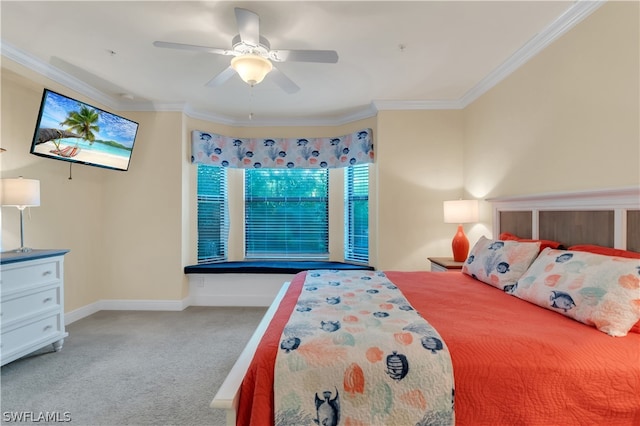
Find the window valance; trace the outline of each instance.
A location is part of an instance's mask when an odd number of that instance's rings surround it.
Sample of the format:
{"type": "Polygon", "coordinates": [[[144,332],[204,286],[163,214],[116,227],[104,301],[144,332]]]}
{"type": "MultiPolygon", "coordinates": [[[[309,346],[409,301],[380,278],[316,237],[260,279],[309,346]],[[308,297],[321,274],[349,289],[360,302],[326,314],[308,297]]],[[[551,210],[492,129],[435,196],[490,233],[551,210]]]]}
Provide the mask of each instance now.
{"type": "Polygon", "coordinates": [[[235,138],[196,130],[192,131],[192,163],[205,164],[235,168],[336,168],[373,162],[374,156],[372,137],[372,130],[368,128],[344,136],[320,138],[235,138]]]}

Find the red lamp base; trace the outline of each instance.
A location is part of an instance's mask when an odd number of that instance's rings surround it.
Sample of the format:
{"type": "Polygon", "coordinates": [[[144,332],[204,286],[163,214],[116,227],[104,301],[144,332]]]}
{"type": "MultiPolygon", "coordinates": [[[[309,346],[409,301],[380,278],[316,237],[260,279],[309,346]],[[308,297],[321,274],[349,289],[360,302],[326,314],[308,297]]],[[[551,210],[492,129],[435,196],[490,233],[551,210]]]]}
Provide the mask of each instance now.
{"type": "Polygon", "coordinates": [[[454,237],[452,241],[452,248],[454,261],[459,262],[464,262],[468,256],[469,250],[469,242],[464,232],[462,224],[460,224],[454,237]]]}

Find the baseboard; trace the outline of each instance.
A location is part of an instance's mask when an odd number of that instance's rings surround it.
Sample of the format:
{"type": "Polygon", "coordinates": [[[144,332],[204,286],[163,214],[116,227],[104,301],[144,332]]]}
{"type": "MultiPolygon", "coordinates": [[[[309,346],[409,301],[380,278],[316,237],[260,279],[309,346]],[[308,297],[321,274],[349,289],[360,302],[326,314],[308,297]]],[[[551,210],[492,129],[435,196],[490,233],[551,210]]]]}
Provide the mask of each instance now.
{"type": "Polygon", "coordinates": [[[91,315],[102,310],[139,310],[162,311],[181,311],[190,305],[187,298],[182,300],[101,300],[71,311],[65,313],[65,325],[68,325],[76,321],[91,315]]]}
{"type": "Polygon", "coordinates": [[[295,274],[189,274],[189,296],[181,300],[156,300],[104,299],[65,313],[65,326],[102,310],[144,310],[167,311],[180,311],[190,306],[241,306],[252,307],[261,306],[266,307],[270,306],[284,283],[291,281],[295,274]]]}
{"type": "Polygon", "coordinates": [[[100,306],[101,310],[134,310],[181,311],[190,305],[185,301],[188,299],[180,300],[131,300],[125,299],[123,300],[100,300],[100,306]]]}
{"type": "Polygon", "coordinates": [[[190,300],[189,306],[213,306],[242,307],[265,307],[270,306],[273,301],[273,297],[269,295],[193,295],[190,300]]]}
{"type": "Polygon", "coordinates": [[[91,315],[101,310],[100,305],[101,301],[98,301],[74,310],[73,311],[65,312],[64,319],[65,325],[68,325],[76,321],[91,315]]]}

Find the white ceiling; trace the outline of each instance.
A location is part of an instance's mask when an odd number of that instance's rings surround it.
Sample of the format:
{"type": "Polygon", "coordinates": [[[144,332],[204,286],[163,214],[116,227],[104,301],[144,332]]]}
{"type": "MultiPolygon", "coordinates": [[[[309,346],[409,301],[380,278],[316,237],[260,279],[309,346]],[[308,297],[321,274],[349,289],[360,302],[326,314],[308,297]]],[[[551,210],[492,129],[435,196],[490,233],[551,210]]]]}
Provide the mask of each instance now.
{"type": "Polygon", "coordinates": [[[385,1],[268,1],[246,2],[208,1],[2,1],[0,5],[2,54],[117,110],[181,110],[193,116],[229,124],[249,125],[282,124],[339,124],[372,115],[379,109],[416,108],[462,108],[594,10],[599,3],[580,1],[385,1]],[[252,89],[236,75],[220,87],[204,86],[214,75],[228,67],[231,57],[197,52],[156,48],[151,43],[156,40],[228,48],[237,32],[234,7],[242,7],[260,14],[260,34],[270,40],[272,49],[312,49],[337,50],[339,57],[338,64],[286,62],[275,65],[301,88],[296,94],[287,94],[267,78],[252,89]]]}

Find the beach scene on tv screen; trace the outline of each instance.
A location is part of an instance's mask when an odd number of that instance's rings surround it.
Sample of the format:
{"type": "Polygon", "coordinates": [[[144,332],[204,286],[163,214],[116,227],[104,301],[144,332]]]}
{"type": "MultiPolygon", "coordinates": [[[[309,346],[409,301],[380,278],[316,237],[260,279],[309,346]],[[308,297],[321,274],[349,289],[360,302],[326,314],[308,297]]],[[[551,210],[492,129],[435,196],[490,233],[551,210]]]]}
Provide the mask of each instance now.
{"type": "Polygon", "coordinates": [[[123,170],[127,171],[137,130],[137,123],[104,111],[70,98],[51,92],[46,92],[32,152],[65,160],[123,170]]]}

